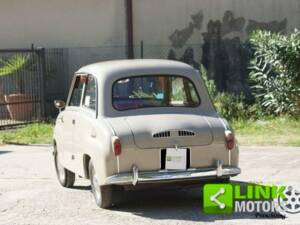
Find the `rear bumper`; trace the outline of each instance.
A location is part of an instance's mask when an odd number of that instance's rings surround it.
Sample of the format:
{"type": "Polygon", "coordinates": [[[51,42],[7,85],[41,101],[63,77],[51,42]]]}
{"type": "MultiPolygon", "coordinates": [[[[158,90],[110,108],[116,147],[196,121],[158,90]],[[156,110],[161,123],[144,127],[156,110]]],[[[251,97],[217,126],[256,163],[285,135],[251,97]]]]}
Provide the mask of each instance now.
{"type": "Polygon", "coordinates": [[[176,181],[183,181],[198,180],[210,178],[218,178],[235,176],[241,173],[241,169],[237,167],[225,166],[223,167],[221,162],[217,160],[217,167],[213,168],[193,168],[186,170],[171,170],[149,171],[139,172],[137,167],[133,165],[133,171],[128,173],[122,173],[108,177],[106,179],[106,185],[126,185],[130,184],[135,185],[139,183],[160,183],[176,181]]]}

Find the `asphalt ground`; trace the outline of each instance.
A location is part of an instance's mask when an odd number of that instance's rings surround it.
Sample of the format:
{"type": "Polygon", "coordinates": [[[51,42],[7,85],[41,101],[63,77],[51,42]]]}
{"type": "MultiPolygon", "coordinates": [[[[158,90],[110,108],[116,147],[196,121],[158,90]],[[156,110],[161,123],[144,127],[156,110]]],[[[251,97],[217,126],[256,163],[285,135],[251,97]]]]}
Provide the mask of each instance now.
{"type": "MultiPolygon", "coordinates": [[[[165,189],[149,190],[133,192],[125,192],[122,201],[115,207],[109,210],[98,209],[91,194],[89,181],[76,177],[75,187],[71,189],[62,188],[57,181],[54,169],[51,146],[16,146],[8,145],[0,147],[0,224],[37,225],[35,224],[49,225],[68,224],[72,225],[81,224],[103,224],[107,225],[122,224],[140,225],[155,224],[206,224],[210,223],[223,224],[300,224],[300,214],[287,214],[287,219],[273,218],[256,218],[254,213],[237,213],[228,216],[222,215],[207,215],[202,212],[202,206],[203,202],[201,188],[165,189]]],[[[240,147],[240,166],[242,170],[242,174],[234,178],[232,182],[240,184],[244,186],[250,183],[257,182],[288,185],[292,185],[300,190],[300,148],[278,147],[254,147],[240,147]]]]}

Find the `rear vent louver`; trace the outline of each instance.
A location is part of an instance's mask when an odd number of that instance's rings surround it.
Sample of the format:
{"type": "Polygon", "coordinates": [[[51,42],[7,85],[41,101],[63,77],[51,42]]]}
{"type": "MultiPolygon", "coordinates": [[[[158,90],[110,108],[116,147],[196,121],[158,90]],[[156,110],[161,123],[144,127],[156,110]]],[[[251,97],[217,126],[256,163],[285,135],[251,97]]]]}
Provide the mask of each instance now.
{"type": "Polygon", "coordinates": [[[187,131],[181,130],[179,131],[178,132],[178,136],[195,136],[195,133],[191,131],[187,131]]]}
{"type": "Polygon", "coordinates": [[[179,130],[175,131],[166,131],[155,133],[153,135],[152,134],[153,138],[167,138],[172,136],[173,137],[180,136],[178,137],[194,136],[195,136],[195,133],[192,131],[182,130],[179,130]]]}
{"type": "Polygon", "coordinates": [[[161,132],[153,134],[153,137],[156,138],[163,138],[170,137],[170,131],[164,131],[166,132],[161,132]]]}

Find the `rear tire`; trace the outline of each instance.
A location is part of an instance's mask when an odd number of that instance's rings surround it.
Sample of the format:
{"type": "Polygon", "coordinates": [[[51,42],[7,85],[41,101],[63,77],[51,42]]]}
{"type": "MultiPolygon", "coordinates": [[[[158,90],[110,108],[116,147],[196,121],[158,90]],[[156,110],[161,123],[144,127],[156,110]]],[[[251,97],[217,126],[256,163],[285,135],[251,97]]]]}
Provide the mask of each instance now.
{"type": "Polygon", "coordinates": [[[113,191],[111,186],[100,186],[96,176],[96,173],[91,160],[89,163],[89,175],[91,183],[91,187],[94,198],[98,207],[103,208],[109,208],[113,206],[112,195],[112,191],[113,191]]]}
{"type": "Polygon", "coordinates": [[[53,147],[55,148],[54,155],[54,160],[57,177],[58,180],[62,187],[70,188],[74,186],[75,180],[75,173],[72,172],[62,166],[60,162],[59,157],[58,150],[57,152],[56,146],[53,147]]]}
{"type": "Polygon", "coordinates": [[[230,177],[226,177],[224,178],[220,178],[218,181],[218,182],[223,183],[230,183],[230,177]]]}

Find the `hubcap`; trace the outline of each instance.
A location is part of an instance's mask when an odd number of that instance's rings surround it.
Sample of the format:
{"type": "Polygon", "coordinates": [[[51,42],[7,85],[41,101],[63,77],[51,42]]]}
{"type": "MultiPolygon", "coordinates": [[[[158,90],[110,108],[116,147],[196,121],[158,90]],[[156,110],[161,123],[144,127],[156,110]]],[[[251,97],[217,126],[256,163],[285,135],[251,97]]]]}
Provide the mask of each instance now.
{"type": "Polygon", "coordinates": [[[101,192],[100,187],[97,180],[95,173],[93,173],[92,182],[92,184],[95,196],[98,201],[100,200],[101,196],[101,192]]]}

